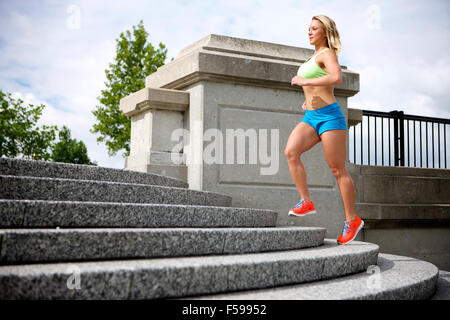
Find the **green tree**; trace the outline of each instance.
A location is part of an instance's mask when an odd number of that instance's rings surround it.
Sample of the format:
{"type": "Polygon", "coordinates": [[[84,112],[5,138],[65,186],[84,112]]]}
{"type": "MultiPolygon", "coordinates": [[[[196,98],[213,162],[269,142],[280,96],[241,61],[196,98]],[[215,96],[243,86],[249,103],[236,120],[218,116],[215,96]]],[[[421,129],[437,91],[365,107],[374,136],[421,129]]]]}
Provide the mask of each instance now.
{"type": "Polygon", "coordinates": [[[71,131],[67,126],[63,126],[63,128],[59,132],[59,142],[55,144],[54,143],[51,159],[56,162],[60,162],[80,164],[97,165],[97,163],[90,160],[88,156],[86,146],[83,141],[79,141],[71,138],[71,131]]]}
{"type": "Polygon", "coordinates": [[[147,44],[148,36],[141,20],[137,27],[133,26],[132,34],[129,30],[120,34],[120,36],[116,41],[116,50],[115,63],[109,63],[109,69],[105,70],[107,80],[105,83],[106,89],[101,91],[101,96],[97,98],[100,103],[93,112],[97,120],[93,126],[92,133],[100,134],[96,142],[105,142],[110,156],[114,155],[120,150],[125,149],[124,156],[128,156],[130,149],[130,135],[131,123],[130,118],[126,116],[120,111],[119,106],[120,99],[145,87],[145,77],[156,71],[158,67],[164,65],[166,58],[167,50],[163,44],[159,42],[159,48],[155,49],[149,41],[147,44]]]}
{"type": "Polygon", "coordinates": [[[13,157],[21,156],[25,158],[37,160],[49,160],[51,156],[52,143],[56,135],[57,127],[44,125],[40,128],[36,124],[41,116],[44,105],[35,106],[31,104],[27,106],[22,105],[24,101],[20,99],[15,100],[11,97],[11,93],[5,93],[0,90],[0,156],[13,157]]]}

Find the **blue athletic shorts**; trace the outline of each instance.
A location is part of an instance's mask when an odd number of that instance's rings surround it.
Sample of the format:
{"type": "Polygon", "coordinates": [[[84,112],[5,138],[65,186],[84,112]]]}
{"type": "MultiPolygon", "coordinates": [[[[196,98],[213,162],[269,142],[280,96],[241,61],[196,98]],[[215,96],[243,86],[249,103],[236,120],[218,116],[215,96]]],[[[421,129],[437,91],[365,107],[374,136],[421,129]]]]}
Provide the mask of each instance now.
{"type": "Polygon", "coordinates": [[[319,136],[324,132],[328,130],[332,130],[337,129],[347,130],[347,126],[345,118],[337,102],[334,102],[330,104],[318,109],[314,110],[305,110],[305,114],[301,122],[305,122],[314,128],[317,132],[319,136]]]}

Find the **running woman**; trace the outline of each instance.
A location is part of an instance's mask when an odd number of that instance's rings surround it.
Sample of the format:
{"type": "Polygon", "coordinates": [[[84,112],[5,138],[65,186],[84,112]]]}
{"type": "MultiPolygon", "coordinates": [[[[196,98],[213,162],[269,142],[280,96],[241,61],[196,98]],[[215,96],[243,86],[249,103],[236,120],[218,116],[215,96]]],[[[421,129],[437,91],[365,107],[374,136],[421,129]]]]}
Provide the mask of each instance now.
{"type": "Polygon", "coordinates": [[[339,34],[334,21],[325,15],[317,15],[312,18],[309,28],[309,36],[310,44],[315,46],[315,51],[311,58],[301,65],[296,76],[292,78],[291,85],[301,86],[305,95],[305,101],[302,107],[305,111],[305,115],[299,124],[294,128],[289,137],[285,149],[285,155],[287,159],[290,173],[301,197],[300,202],[293,208],[289,210],[289,215],[300,216],[300,217],[316,213],[314,205],[310,198],[305,168],[300,158],[302,154],[321,141],[327,163],[336,179],[339,187],[344,206],[346,220],[341,234],[337,240],[337,244],[347,244],[351,242],[362,228],[365,223],[354,213],[354,187],[352,179],[345,166],[346,155],[347,127],[345,118],[334,96],[334,85],[342,83],[341,69],[336,55],[342,50],[339,34]]]}

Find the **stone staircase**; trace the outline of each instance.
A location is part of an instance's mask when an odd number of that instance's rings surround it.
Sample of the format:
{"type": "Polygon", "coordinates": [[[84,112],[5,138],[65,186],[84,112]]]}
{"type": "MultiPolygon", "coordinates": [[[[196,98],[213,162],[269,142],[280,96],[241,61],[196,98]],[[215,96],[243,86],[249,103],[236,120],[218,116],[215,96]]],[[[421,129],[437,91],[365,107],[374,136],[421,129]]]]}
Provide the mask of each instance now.
{"type": "Polygon", "coordinates": [[[379,247],[375,244],[355,241],[348,245],[337,246],[335,239],[324,239],[326,229],[317,227],[276,227],[277,212],[269,210],[231,207],[231,197],[217,193],[191,190],[185,182],[164,176],[90,166],[0,158],[0,299],[155,299],[159,298],[218,299],[429,299],[436,293],[439,271],[433,264],[413,258],[379,253],[379,247]]]}

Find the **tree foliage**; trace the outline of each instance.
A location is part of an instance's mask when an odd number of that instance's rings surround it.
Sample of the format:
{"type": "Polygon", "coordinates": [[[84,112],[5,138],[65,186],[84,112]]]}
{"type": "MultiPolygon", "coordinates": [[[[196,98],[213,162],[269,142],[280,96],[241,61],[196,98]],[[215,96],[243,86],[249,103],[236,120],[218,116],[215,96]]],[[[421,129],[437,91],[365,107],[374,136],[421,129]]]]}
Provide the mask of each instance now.
{"type": "Polygon", "coordinates": [[[57,127],[44,125],[41,128],[36,125],[40,118],[45,107],[43,104],[37,106],[30,104],[27,106],[22,105],[24,101],[20,99],[15,100],[11,97],[11,93],[0,92],[0,156],[12,157],[16,157],[20,156],[24,158],[39,160],[49,160],[51,156],[52,143],[56,135],[57,127]]]}
{"type": "Polygon", "coordinates": [[[163,44],[159,42],[159,46],[156,50],[151,43],[147,42],[149,34],[144,28],[142,19],[136,28],[134,25],[132,32],[128,30],[120,35],[116,42],[116,54],[114,63],[109,63],[109,69],[105,70],[107,80],[105,83],[106,89],[101,91],[101,95],[97,98],[100,103],[93,112],[97,120],[90,132],[101,135],[97,139],[98,142],[104,142],[107,147],[109,155],[115,155],[119,150],[124,150],[123,156],[129,155],[130,147],[130,135],[131,123],[130,118],[126,116],[120,111],[119,106],[120,99],[145,87],[145,77],[156,71],[158,67],[163,66],[166,59],[167,50],[163,44]]]}
{"type": "Polygon", "coordinates": [[[72,139],[70,130],[67,126],[63,126],[63,128],[59,132],[59,142],[55,144],[54,143],[51,159],[56,162],[62,162],[80,164],[97,165],[97,163],[93,162],[89,159],[86,146],[83,141],[77,141],[76,139],[72,139]]]}
{"type": "Polygon", "coordinates": [[[13,158],[20,157],[27,159],[62,162],[97,165],[88,158],[86,145],[82,142],[71,138],[70,129],[65,126],[59,131],[58,127],[45,125],[41,127],[36,125],[42,115],[45,105],[35,106],[31,104],[27,106],[23,105],[24,100],[18,99],[13,99],[10,93],[5,93],[0,90],[0,156],[4,156],[13,158]],[[55,143],[55,139],[57,134],[59,135],[59,142],[55,143]]]}

